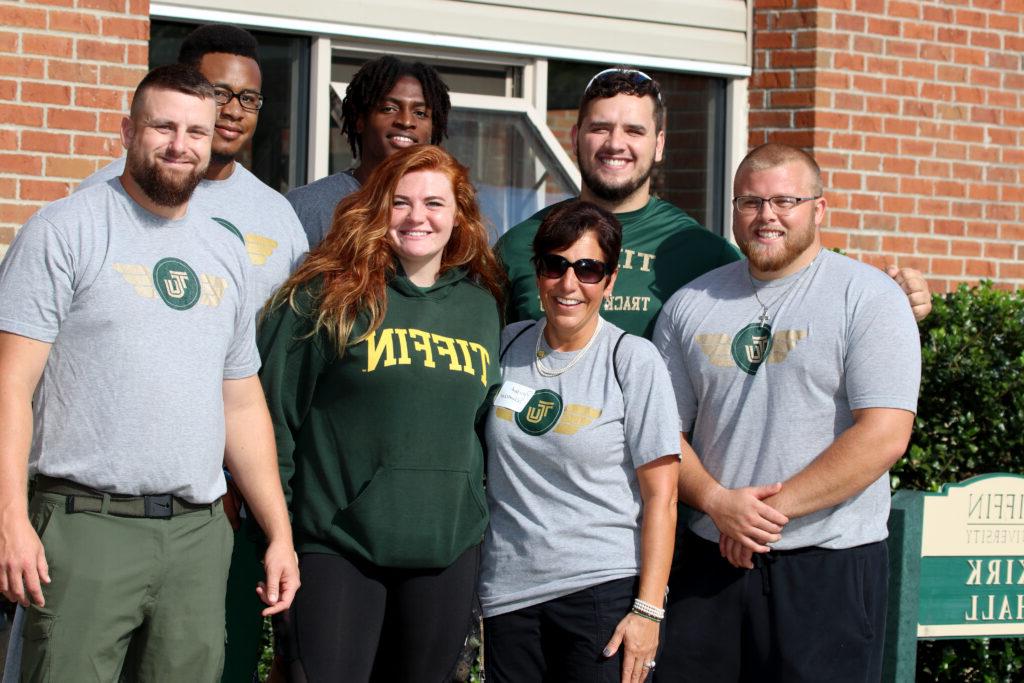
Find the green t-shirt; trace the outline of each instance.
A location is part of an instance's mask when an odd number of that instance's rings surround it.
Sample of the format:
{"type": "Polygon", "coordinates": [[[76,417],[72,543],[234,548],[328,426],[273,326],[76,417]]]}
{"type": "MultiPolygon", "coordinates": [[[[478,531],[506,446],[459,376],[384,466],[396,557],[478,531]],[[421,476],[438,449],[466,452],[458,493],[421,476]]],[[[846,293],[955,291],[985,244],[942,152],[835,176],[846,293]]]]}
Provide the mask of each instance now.
{"type": "MultiPolygon", "coordinates": [[[[686,213],[669,203],[652,197],[645,207],[635,211],[615,214],[624,228],[618,278],[611,296],[605,300],[601,316],[627,332],[650,338],[658,314],[664,302],[679,288],[697,277],[718,267],[741,259],[738,251],[726,240],[704,229],[686,213]]],[[[547,207],[513,228],[498,241],[496,250],[508,273],[510,287],[506,310],[506,324],[543,317],[532,260],[532,241],[542,220],[553,207],[547,207]]]]}

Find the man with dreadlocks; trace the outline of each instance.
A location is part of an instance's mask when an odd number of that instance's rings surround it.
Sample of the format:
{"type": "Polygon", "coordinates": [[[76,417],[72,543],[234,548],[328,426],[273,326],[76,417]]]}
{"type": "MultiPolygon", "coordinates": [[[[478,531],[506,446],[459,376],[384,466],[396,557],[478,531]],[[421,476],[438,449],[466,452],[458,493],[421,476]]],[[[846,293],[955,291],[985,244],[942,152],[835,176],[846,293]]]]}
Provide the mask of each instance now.
{"type": "Polygon", "coordinates": [[[308,238],[310,248],[315,247],[329,231],[335,207],[341,200],[360,186],[380,163],[397,150],[421,143],[439,144],[447,134],[447,122],[451,106],[447,87],[434,68],[419,62],[408,63],[389,55],[365,63],[352,78],[342,104],[342,129],[358,162],[358,166],[331,175],[293,190],[286,195],[296,212],[308,238]]]}

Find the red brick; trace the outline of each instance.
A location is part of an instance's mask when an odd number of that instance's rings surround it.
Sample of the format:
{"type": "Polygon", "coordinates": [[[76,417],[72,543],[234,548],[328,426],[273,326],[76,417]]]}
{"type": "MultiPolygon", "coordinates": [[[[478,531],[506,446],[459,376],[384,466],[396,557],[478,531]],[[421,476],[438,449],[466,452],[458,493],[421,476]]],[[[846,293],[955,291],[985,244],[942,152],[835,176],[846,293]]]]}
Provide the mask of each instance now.
{"type": "Polygon", "coordinates": [[[922,44],[919,56],[923,59],[935,62],[946,63],[953,61],[953,50],[950,46],[933,44],[922,44]]]}
{"type": "Polygon", "coordinates": [[[959,9],[955,14],[955,23],[962,25],[966,25],[978,27],[986,27],[986,14],[982,12],[959,9]]]}
{"type": "MultiPolygon", "coordinates": [[[[1021,62],[1020,57],[1014,54],[1009,54],[1001,52],[987,52],[988,59],[987,62],[989,67],[999,69],[1011,70],[1012,71],[1019,70],[1021,62]]],[[[976,61],[972,63],[979,64],[985,63],[982,61],[976,61]]]]}
{"type": "Polygon", "coordinates": [[[988,182],[997,183],[1015,183],[1017,179],[1016,169],[1009,167],[997,167],[993,166],[986,169],[986,178],[988,182]]]}
{"type": "Polygon", "coordinates": [[[945,216],[949,214],[949,202],[941,200],[926,198],[921,198],[918,203],[918,209],[921,214],[928,216],[945,216]]]}
{"type": "Polygon", "coordinates": [[[982,251],[982,247],[979,242],[972,240],[953,240],[951,243],[951,255],[960,256],[981,256],[982,251]]]}
{"type": "Polygon", "coordinates": [[[116,17],[104,17],[102,21],[102,35],[123,38],[141,40],[148,40],[149,36],[149,19],[131,19],[116,17]]]}
{"type": "Polygon", "coordinates": [[[100,20],[91,12],[78,12],[50,10],[49,15],[49,21],[48,26],[50,30],[63,31],[88,35],[99,35],[100,20]]]}
{"type": "Polygon", "coordinates": [[[934,152],[935,147],[934,143],[924,140],[905,139],[900,141],[900,153],[912,156],[930,157],[934,152]]]}
{"type": "Polygon", "coordinates": [[[771,68],[809,68],[815,66],[815,55],[814,51],[808,50],[775,50],[770,53],[771,68]]]}
{"type": "Polygon", "coordinates": [[[835,26],[836,30],[851,32],[864,32],[866,25],[866,18],[858,14],[838,14],[835,18],[835,26]]]}
{"type": "Polygon", "coordinates": [[[916,1],[890,0],[886,11],[889,16],[919,19],[921,15],[920,3],[916,1]]]}
{"type": "Polygon", "coordinates": [[[33,130],[24,130],[21,134],[21,149],[24,151],[31,151],[68,154],[70,151],[70,136],[66,134],[53,133],[33,130]]]}
{"type": "Polygon", "coordinates": [[[899,231],[902,233],[928,233],[930,230],[930,220],[916,215],[904,215],[899,217],[899,231]]]}
{"type": "Polygon", "coordinates": [[[903,116],[918,117],[929,119],[934,116],[934,106],[932,103],[915,100],[904,100],[903,105],[903,116]]]}
{"type": "Polygon", "coordinates": [[[989,15],[989,28],[1014,33],[1019,33],[1021,29],[1019,18],[1016,16],[993,13],[989,15]]]}
{"type": "Polygon", "coordinates": [[[947,143],[936,143],[936,155],[942,158],[945,158],[961,160],[967,158],[967,150],[966,145],[947,143]]]}
{"type": "Polygon", "coordinates": [[[22,101],[27,102],[55,104],[69,104],[71,99],[71,90],[70,86],[41,83],[26,81],[22,83],[21,92],[22,101]]]}
{"type": "MultiPolygon", "coordinates": [[[[956,48],[953,53],[955,62],[961,64],[985,65],[988,62],[999,60],[986,59],[991,56],[994,57],[997,55],[992,55],[984,50],[969,48],[956,48]]],[[[990,67],[995,65],[990,63],[990,67]]]]}
{"type": "Polygon", "coordinates": [[[101,111],[99,114],[99,121],[97,130],[101,132],[105,132],[113,134],[119,134],[121,127],[121,122],[126,114],[119,112],[111,112],[101,111]]]}
{"type": "Polygon", "coordinates": [[[1004,221],[1014,221],[1016,218],[1016,207],[1005,204],[991,204],[985,207],[985,218],[989,220],[1004,221]]]}
{"type": "Polygon", "coordinates": [[[935,234],[940,234],[954,236],[963,236],[966,232],[966,226],[964,222],[959,220],[934,220],[933,227],[935,234]]]}
{"type": "Polygon", "coordinates": [[[982,104],[985,100],[984,92],[981,88],[971,87],[956,87],[954,91],[955,93],[954,99],[959,103],[976,104],[982,104]]]}
{"type": "Polygon", "coordinates": [[[982,215],[982,205],[975,202],[953,202],[951,208],[951,212],[953,216],[961,218],[980,218],[982,215]]]}
{"type": "Polygon", "coordinates": [[[917,134],[917,123],[912,120],[907,120],[896,117],[888,117],[884,119],[884,132],[891,135],[903,135],[912,136],[917,134]]]}
{"type": "Polygon", "coordinates": [[[843,92],[834,93],[834,108],[844,110],[863,111],[865,108],[865,98],[858,94],[843,92]]]}
{"type": "Polygon", "coordinates": [[[960,163],[954,163],[952,176],[961,181],[971,181],[969,180],[979,181],[983,180],[983,167],[976,164],[960,163]]]}
{"type": "Polygon", "coordinates": [[[1001,259],[1013,259],[1015,250],[1013,244],[1009,243],[989,242],[985,244],[984,253],[986,257],[1001,259]]]}
{"type": "Polygon", "coordinates": [[[874,194],[852,194],[850,200],[851,208],[862,212],[867,211],[876,212],[880,210],[880,200],[878,195],[874,194]]]}
{"type": "Polygon", "coordinates": [[[148,16],[150,12],[149,13],[150,4],[149,0],[129,0],[129,8],[128,13],[137,16],[148,16]]]}
{"type": "Polygon", "coordinates": [[[928,62],[904,60],[901,65],[901,75],[905,78],[915,79],[920,81],[925,80],[933,80],[936,76],[936,65],[928,62]]]}
{"type": "Polygon", "coordinates": [[[16,52],[18,43],[19,34],[14,32],[0,31],[0,52],[16,52]]]}
{"type": "Polygon", "coordinates": [[[808,107],[813,105],[813,92],[805,90],[777,90],[770,93],[772,107],[785,107],[789,108],[800,107],[808,107]]]}
{"type": "Polygon", "coordinates": [[[120,63],[124,63],[125,53],[125,45],[115,41],[101,41],[82,39],[78,39],[76,45],[77,55],[78,59],[91,60],[120,63]]]}
{"type": "Polygon", "coordinates": [[[914,253],[914,239],[909,237],[889,236],[882,236],[881,250],[888,253],[914,253]]]}
{"type": "Polygon", "coordinates": [[[853,49],[859,52],[875,54],[884,54],[884,41],[880,38],[871,37],[862,35],[859,35],[854,37],[854,44],[853,49]]]}
{"type": "Polygon", "coordinates": [[[35,54],[59,57],[71,57],[73,44],[72,39],[65,37],[27,33],[22,36],[22,52],[29,54],[35,54]]]}
{"type": "Polygon", "coordinates": [[[43,122],[43,110],[41,107],[12,104],[4,104],[0,103],[0,121],[7,125],[20,125],[32,127],[41,127],[43,122]]]}
{"type": "Polygon", "coordinates": [[[782,48],[789,48],[793,47],[794,37],[792,33],[788,32],[759,31],[754,33],[754,45],[755,49],[782,48]]]}
{"type": "Polygon", "coordinates": [[[939,27],[936,34],[935,39],[941,43],[965,45],[968,43],[969,37],[968,31],[960,28],[952,27],[939,27]]]}
{"type": "Polygon", "coordinates": [[[52,201],[67,196],[70,192],[71,188],[70,184],[66,182],[45,180],[32,180],[22,179],[20,182],[19,193],[22,200],[31,200],[52,201]]]}
{"type": "Polygon", "coordinates": [[[866,189],[870,191],[892,193],[898,192],[898,178],[891,176],[868,175],[866,178],[866,189]]]}
{"type": "Polygon", "coordinates": [[[16,99],[17,95],[18,81],[5,79],[0,81],[0,100],[6,100],[11,101],[16,99]]]}
{"type": "Polygon", "coordinates": [[[42,78],[44,71],[44,61],[39,59],[29,59],[18,56],[10,56],[0,55],[0,76],[11,76],[23,78],[42,78]]]}
{"type": "Polygon", "coordinates": [[[926,158],[920,161],[918,167],[918,174],[927,177],[949,178],[951,174],[952,163],[944,161],[938,161],[926,158]]]}
{"type": "Polygon", "coordinates": [[[148,64],[149,55],[148,50],[148,43],[134,44],[127,46],[127,55],[125,60],[127,64],[140,66],[146,68],[148,64]]]}
{"type": "Polygon", "coordinates": [[[1001,112],[997,109],[981,107],[972,107],[970,120],[974,123],[986,123],[998,125],[1002,122],[1001,112]]]}
{"type": "Polygon", "coordinates": [[[46,10],[25,7],[21,2],[17,4],[8,4],[0,5],[0,25],[10,28],[16,27],[33,28],[46,28],[46,10]]]}
{"type": "Polygon", "coordinates": [[[949,253],[949,240],[921,237],[916,239],[916,251],[927,254],[940,254],[944,255],[949,253]]]}
{"type": "Polygon", "coordinates": [[[17,192],[17,180],[14,178],[0,178],[0,198],[11,199],[15,199],[17,192]]]}
{"type": "Polygon", "coordinates": [[[134,88],[146,74],[146,70],[132,67],[118,67],[102,65],[100,68],[100,82],[106,85],[119,85],[134,88]]]}
{"type": "Polygon", "coordinates": [[[901,25],[899,21],[878,18],[868,17],[867,33],[874,35],[900,36],[900,29],[901,25]]]}
{"type": "Polygon", "coordinates": [[[1001,39],[998,34],[989,32],[978,32],[976,31],[971,33],[970,40],[970,45],[977,47],[983,47],[993,49],[999,49],[1001,45],[1001,39]]]}
{"type": "Polygon", "coordinates": [[[82,107],[114,110],[120,110],[124,109],[124,91],[115,89],[91,88],[80,86],[76,89],[75,98],[75,104],[82,107]]]}
{"type": "Polygon", "coordinates": [[[916,58],[918,55],[918,47],[917,43],[906,40],[899,40],[891,39],[886,41],[885,46],[885,53],[890,56],[904,58],[916,58]]]}
{"type": "Polygon", "coordinates": [[[78,0],[78,6],[82,8],[94,9],[117,13],[124,13],[126,6],[125,0],[78,0]]]}
{"type": "Polygon", "coordinates": [[[123,145],[118,137],[110,136],[82,135],[74,135],[73,146],[74,154],[81,155],[89,155],[105,157],[115,157],[120,155],[123,151],[123,145]]]}
{"type": "Polygon", "coordinates": [[[63,178],[82,179],[94,172],[96,169],[96,164],[95,160],[76,157],[51,156],[46,158],[45,170],[47,178],[63,178]]]}
{"type": "Polygon", "coordinates": [[[832,228],[843,228],[853,230],[859,229],[860,225],[860,218],[861,214],[859,212],[841,211],[832,211],[828,219],[829,223],[832,228]]]}
{"type": "Polygon", "coordinates": [[[962,259],[953,259],[931,258],[930,271],[936,274],[956,276],[963,274],[964,262],[962,259]]]}
{"type": "Polygon", "coordinates": [[[883,210],[892,213],[900,213],[909,214],[915,212],[915,200],[911,198],[895,196],[884,196],[882,204],[883,210]]]}
{"type": "Polygon", "coordinates": [[[1007,92],[989,89],[991,90],[986,90],[986,104],[993,107],[1016,108],[1018,100],[1017,94],[1013,92],[1007,92]]]}
{"type": "Polygon", "coordinates": [[[862,179],[861,174],[855,173],[831,172],[828,184],[833,190],[852,190],[861,189],[862,185],[862,179]]]}
{"type": "Polygon", "coordinates": [[[975,68],[970,70],[970,84],[978,86],[996,88],[1000,86],[1002,75],[999,71],[975,68]]]}
{"type": "Polygon", "coordinates": [[[900,192],[906,195],[915,194],[929,197],[933,195],[934,189],[934,181],[928,179],[913,177],[902,177],[900,181],[900,192]]]}
{"type": "Polygon", "coordinates": [[[987,183],[981,184],[971,184],[968,189],[968,195],[970,199],[981,201],[994,201],[998,200],[998,188],[987,183]]]}
{"type": "Polygon", "coordinates": [[[991,261],[975,259],[967,259],[965,262],[965,274],[981,278],[991,278],[996,276],[996,265],[991,261]]]}
{"type": "Polygon", "coordinates": [[[4,222],[14,223],[20,225],[25,223],[40,207],[40,205],[16,204],[0,204],[0,216],[4,216],[4,222]]]}
{"type": "Polygon", "coordinates": [[[98,82],[99,69],[96,65],[84,64],[55,60],[48,60],[47,65],[47,75],[50,80],[65,81],[94,84],[98,82]]]}
{"type": "Polygon", "coordinates": [[[18,132],[12,129],[0,129],[0,150],[14,150],[18,148],[18,132]]]}
{"type": "Polygon", "coordinates": [[[877,235],[864,234],[860,233],[856,233],[849,236],[850,245],[850,249],[869,251],[878,251],[881,243],[881,237],[877,235]]]}
{"type": "Polygon", "coordinates": [[[1003,262],[999,264],[999,277],[1009,279],[1024,279],[1024,264],[1018,263],[1011,263],[1003,262]]]}
{"type": "Polygon", "coordinates": [[[921,85],[920,94],[921,97],[946,102],[951,101],[954,89],[950,86],[936,83],[925,83],[921,85]]]}
{"type": "Polygon", "coordinates": [[[42,162],[40,157],[35,155],[0,153],[0,167],[5,173],[36,176],[40,175],[42,171],[42,162]]]}
{"type": "Polygon", "coordinates": [[[946,24],[952,23],[953,19],[953,10],[947,7],[926,5],[922,8],[924,20],[946,24]]]}
{"type": "Polygon", "coordinates": [[[752,129],[761,128],[782,128],[790,126],[792,117],[790,112],[769,111],[753,111],[749,114],[748,123],[752,129]]]}
{"type": "Polygon", "coordinates": [[[823,229],[821,232],[821,238],[823,246],[827,249],[838,249],[847,250],[849,246],[846,233],[832,231],[823,229]]]}
{"type": "Polygon", "coordinates": [[[965,183],[953,181],[937,181],[935,184],[935,195],[945,197],[956,197],[961,198],[966,196],[967,190],[965,183]]]}
{"type": "Polygon", "coordinates": [[[49,109],[47,113],[47,127],[51,129],[63,129],[87,131],[95,131],[97,128],[97,118],[95,113],[91,112],[67,109],[49,109]]]}
{"type": "MultiPolygon", "coordinates": [[[[853,155],[848,163],[849,167],[855,170],[864,171],[879,171],[881,167],[881,161],[880,157],[873,155],[853,155]]],[[[822,164],[822,154],[816,154],[819,164],[822,164]]],[[[843,167],[837,164],[835,167],[843,167]]]]}
{"type": "Polygon", "coordinates": [[[1004,225],[1000,231],[999,236],[1001,239],[1013,242],[1019,242],[1024,240],[1024,227],[1017,225],[1004,225]]]}
{"type": "Polygon", "coordinates": [[[889,173],[908,175],[915,173],[916,169],[916,162],[912,159],[895,156],[888,156],[883,159],[882,169],[889,173]]]}

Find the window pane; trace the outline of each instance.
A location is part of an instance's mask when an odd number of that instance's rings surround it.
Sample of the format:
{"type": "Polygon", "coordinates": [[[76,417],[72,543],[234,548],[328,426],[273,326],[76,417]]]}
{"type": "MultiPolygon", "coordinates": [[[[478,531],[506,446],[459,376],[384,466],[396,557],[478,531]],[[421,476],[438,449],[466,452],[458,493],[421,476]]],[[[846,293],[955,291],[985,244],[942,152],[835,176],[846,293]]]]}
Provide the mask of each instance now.
{"type": "MultiPolygon", "coordinates": [[[[253,139],[240,154],[238,160],[264,182],[282,192],[306,182],[309,62],[309,42],[308,38],[255,31],[251,31],[259,44],[264,103],[253,139]]],[[[180,43],[198,24],[165,21],[154,19],[151,23],[150,68],[176,61],[180,43]]]]}
{"type": "Polygon", "coordinates": [[[477,188],[481,207],[490,222],[494,239],[541,208],[575,195],[572,182],[559,167],[523,113],[453,109],[449,123],[449,138],[445,147],[462,163],[469,166],[472,180],[477,188]]]}
{"type": "MultiPolygon", "coordinates": [[[[723,234],[722,198],[723,192],[725,79],[656,70],[644,68],[643,71],[659,81],[667,110],[665,158],[652,174],[652,193],[684,210],[702,224],[718,234],[723,234]]],[[[578,103],[585,87],[594,74],[603,69],[605,65],[551,60],[549,64],[548,97],[548,125],[571,154],[570,128],[576,123],[578,103]]]]}

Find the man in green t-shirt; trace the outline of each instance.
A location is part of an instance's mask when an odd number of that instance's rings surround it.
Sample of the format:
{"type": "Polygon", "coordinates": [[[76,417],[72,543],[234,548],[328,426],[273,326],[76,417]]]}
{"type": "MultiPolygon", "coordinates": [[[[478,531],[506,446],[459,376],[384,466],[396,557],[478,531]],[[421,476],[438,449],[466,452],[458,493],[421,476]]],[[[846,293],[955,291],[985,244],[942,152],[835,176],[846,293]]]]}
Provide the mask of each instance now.
{"type": "MultiPolygon", "coordinates": [[[[613,68],[598,72],[585,89],[571,137],[582,178],[581,198],[614,213],[623,226],[623,245],[615,290],[606,298],[601,316],[626,331],[649,338],[662,305],[678,288],[704,273],[741,258],[733,244],[701,227],[695,220],[679,208],[650,195],[650,178],[653,167],[663,159],[665,140],[665,109],[658,83],[642,71],[626,68],[613,68]]],[[[505,323],[542,317],[532,258],[532,239],[550,206],[509,230],[495,246],[510,279],[505,323]]],[[[890,268],[889,273],[904,288],[918,321],[931,312],[930,291],[917,270],[890,268]]]]}

